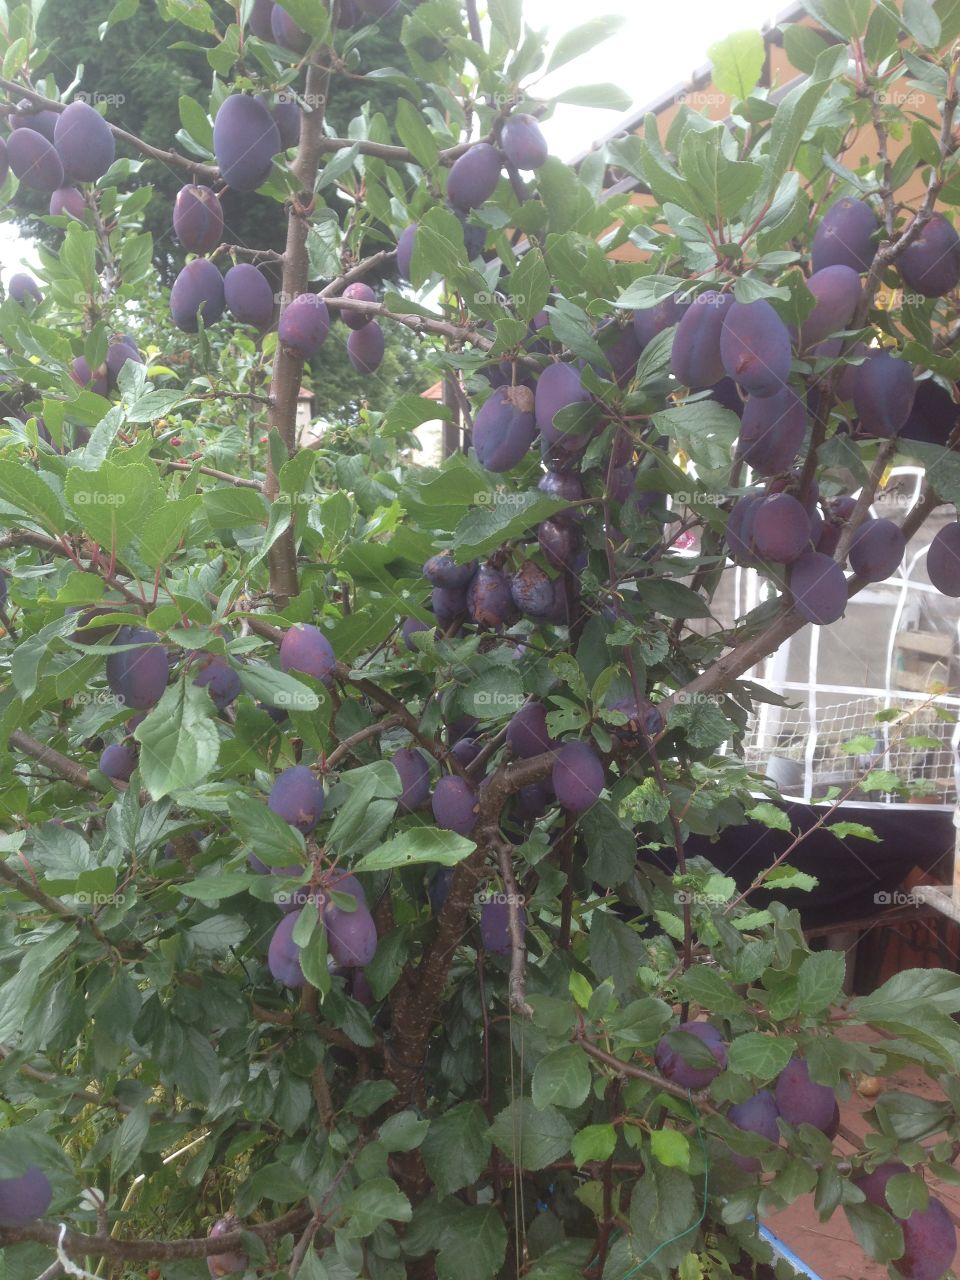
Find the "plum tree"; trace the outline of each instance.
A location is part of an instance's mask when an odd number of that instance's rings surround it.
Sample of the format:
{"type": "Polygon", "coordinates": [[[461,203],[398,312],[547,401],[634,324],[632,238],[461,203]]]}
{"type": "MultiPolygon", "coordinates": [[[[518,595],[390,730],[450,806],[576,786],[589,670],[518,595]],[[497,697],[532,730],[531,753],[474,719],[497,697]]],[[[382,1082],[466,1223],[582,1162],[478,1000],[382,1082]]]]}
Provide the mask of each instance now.
{"type": "Polygon", "coordinates": [[[278,330],[278,338],[293,354],[303,359],[316,355],[328,335],[330,324],[329,310],[320,295],[305,292],[293,299],[281,313],[278,330]]]}
{"type": "Polygon", "coordinates": [[[467,587],[466,598],[467,611],[471,621],[482,627],[498,630],[516,621],[518,614],[512,598],[509,581],[502,571],[490,565],[483,565],[475,574],[467,587]]]}
{"type": "Polygon", "coordinates": [[[331,643],[319,629],[309,624],[296,624],[286,632],[280,645],[279,656],[281,671],[302,672],[328,685],[332,684],[336,666],[336,657],[331,643]]]}
{"type": "Polygon", "coordinates": [[[65,176],[76,182],[95,182],[103,176],[114,162],[116,149],[114,136],[104,117],[86,102],[74,101],[59,114],[54,131],[54,143],[62,164],[65,176]]]}
{"type": "Polygon", "coordinates": [[[949,220],[941,213],[934,213],[921,229],[919,234],[904,248],[897,261],[897,267],[905,285],[927,297],[938,298],[950,293],[960,282],[960,237],[949,220]]]}
{"type": "Polygon", "coordinates": [[[800,346],[805,348],[821,342],[831,334],[847,328],[855,315],[862,294],[860,278],[856,270],[842,263],[836,263],[813,273],[807,282],[807,287],[816,300],[814,308],[803,322],[800,331],[800,346]]]}
{"type": "Polygon", "coordinates": [[[812,266],[815,273],[834,265],[844,265],[858,273],[869,271],[877,251],[880,223],[871,206],[863,201],[843,196],[833,204],[820,221],[812,243],[812,266]]]}
{"type": "Polygon", "coordinates": [[[583,813],[592,807],[599,798],[605,784],[605,771],[602,761],[592,746],[584,742],[574,741],[563,744],[556,752],[551,775],[551,783],[558,802],[562,808],[572,813],[583,813]]]}
{"type": "Polygon", "coordinates": [[[430,772],[428,763],[422,752],[414,748],[404,748],[394,754],[391,761],[398,773],[402,788],[397,807],[401,812],[410,813],[422,808],[430,798],[430,772]]]}
{"type": "Polygon", "coordinates": [[[379,368],[383,360],[385,349],[385,336],[382,328],[376,321],[372,320],[361,328],[351,331],[347,343],[347,351],[350,362],[359,373],[370,375],[379,368]]]}
{"type": "Polygon", "coordinates": [[[124,744],[113,744],[107,746],[102,752],[97,766],[104,775],[116,781],[128,782],[136,767],[137,762],[135,753],[130,747],[124,744]]]}
{"type": "Polygon", "coordinates": [[[663,1076],[687,1089],[698,1090],[707,1087],[727,1066],[727,1049],[719,1030],[709,1022],[684,1022],[657,1043],[654,1056],[657,1067],[663,1076]],[[701,1043],[699,1047],[691,1043],[691,1036],[701,1043]]]}
{"type": "Polygon", "coordinates": [[[537,383],[535,395],[535,419],[544,447],[560,456],[571,454],[583,448],[589,437],[589,427],[592,414],[592,397],[584,386],[581,374],[574,366],[564,363],[553,363],[544,370],[537,383]],[[562,430],[556,423],[557,414],[579,405],[579,411],[571,412],[572,422],[565,422],[562,430]]]}
{"type": "Polygon", "coordinates": [[[208,186],[189,184],[180,189],[175,199],[173,211],[173,228],[179,242],[189,252],[200,255],[207,255],[219,246],[223,238],[224,224],[222,207],[217,196],[208,186]]]}
{"type": "Polygon", "coordinates": [[[23,1227],[43,1217],[49,1208],[53,1198],[53,1189],[45,1173],[38,1166],[29,1166],[22,1175],[0,1179],[0,1226],[16,1228],[23,1227]]]}
{"type": "Polygon", "coordinates": [[[931,582],[943,595],[955,598],[960,597],[960,523],[953,522],[940,529],[932,540],[928,549],[926,560],[927,572],[931,582]]]}
{"type": "Polygon", "coordinates": [[[762,299],[747,303],[735,302],[727,308],[720,333],[720,351],[724,371],[752,396],[769,397],[783,390],[789,376],[791,364],[791,343],[789,331],[769,302],[762,299]]]}
{"type": "MultiPolygon", "coordinates": [[[[363,282],[356,282],[344,288],[342,296],[353,300],[372,303],[377,302],[376,294],[370,286],[363,282]]],[[[340,314],[343,321],[348,327],[354,330],[362,329],[371,322],[371,318],[363,313],[344,309],[340,314]]]]}
{"type": "Polygon", "coordinates": [[[450,170],[447,182],[447,195],[451,204],[464,211],[479,207],[493,195],[499,181],[503,160],[501,153],[490,143],[480,142],[471,147],[456,160],[450,170]]]}
{"type": "Polygon", "coordinates": [[[18,303],[22,303],[28,298],[37,303],[42,302],[42,294],[38,285],[34,278],[27,273],[16,273],[9,278],[8,287],[9,296],[18,303]]]}
{"type": "Polygon", "coordinates": [[[507,158],[518,170],[537,170],[545,164],[549,154],[548,144],[536,118],[528,114],[514,113],[505,121],[501,132],[500,143],[507,158]]]}
{"type": "Polygon", "coordinates": [[[308,49],[311,42],[311,36],[300,27],[283,7],[281,3],[274,3],[271,18],[271,33],[275,43],[297,54],[304,54],[308,49]]]}
{"type": "MultiPolygon", "coordinates": [[[[778,1124],[779,1111],[775,1099],[769,1090],[763,1089],[743,1102],[732,1105],[727,1113],[727,1119],[738,1128],[746,1132],[757,1134],[765,1138],[773,1145],[779,1145],[780,1135],[778,1124]]],[[[728,1158],[745,1172],[759,1172],[762,1167],[759,1157],[745,1155],[731,1151],[728,1158]]]]}
{"type": "Polygon", "coordinates": [[[726,368],[721,352],[721,337],[726,316],[735,301],[732,294],[708,290],[696,297],[680,318],[674,338],[671,357],[672,372],[677,381],[692,389],[699,389],[713,386],[725,376],[726,368]]]}
{"type": "Polygon", "coordinates": [[[254,191],[264,183],[269,174],[274,158],[281,150],[279,130],[269,110],[252,95],[235,94],[226,98],[217,112],[213,132],[213,146],[220,172],[225,182],[237,191],[245,192],[254,191]]]}
{"type": "Polygon", "coordinates": [[[210,655],[203,661],[193,683],[199,687],[206,688],[217,709],[222,711],[239,696],[241,689],[240,675],[227,659],[218,655],[210,655]]]}
{"type": "Polygon", "coordinates": [[[902,561],[906,546],[906,540],[899,526],[889,519],[868,520],[857,529],[849,548],[849,563],[854,572],[868,582],[880,582],[892,576],[902,561]]]}
{"type": "Polygon", "coordinates": [[[208,258],[197,258],[186,265],[179,273],[170,291],[170,311],[174,324],[184,332],[196,333],[199,327],[198,314],[202,319],[205,328],[215,324],[223,314],[225,303],[223,278],[215,265],[208,258]]]}
{"type": "Polygon", "coordinates": [[[555,749],[560,745],[548,732],[546,721],[547,712],[542,703],[530,701],[517,711],[508,723],[506,731],[506,743],[514,755],[520,758],[530,758],[555,749]]]}
{"type": "Polygon", "coordinates": [[[787,492],[778,492],[765,498],[757,504],[753,513],[751,544],[752,550],[762,559],[784,564],[794,561],[806,550],[811,550],[811,532],[810,519],[802,504],[787,492]]]}
{"type": "Polygon", "coordinates": [[[294,989],[302,988],[306,981],[300,961],[300,947],[294,942],[292,934],[302,913],[298,910],[284,916],[273,931],[268,947],[268,965],[271,975],[286,987],[294,989]]]}
{"type": "Polygon", "coordinates": [[[738,439],[738,456],[761,476],[774,476],[790,469],[802,447],[808,424],[807,408],[803,400],[791,387],[787,387],[770,397],[749,396],[742,406],[741,430],[738,439]]]}
{"type": "Polygon", "coordinates": [[[452,775],[444,775],[437,781],[431,800],[432,811],[438,826],[466,836],[473,830],[477,820],[477,795],[475,789],[463,778],[452,775]]]}
{"type": "Polygon", "coordinates": [[[789,1124],[796,1126],[807,1123],[824,1132],[830,1130],[837,1117],[837,1101],[834,1089],[811,1080],[806,1060],[798,1056],[794,1056],[777,1078],[774,1094],[780,1116],[789,1124]]]}
{"type": "Polygon", "coordinates": [[[274,309],[274,296],[270,283],[262,272],[251,264],[241,263],[233,266],[228,270],[223,281],[225,307],[237,321],[265,330],[271,325],[274,309]]]}
{"type": "Polygon", "coordinates": [[[820,625],[827,625],[838,620],[845,612],[848,595],[846,580],[841,568],[828,556],[816,551],[809,551],[801,555],[791,563],[789,577],[789,589],[795,606],[807,621],[820,625]]]}
{"type": "MultiPolygon", "coordinates": [[[[512,949],[512,937],[510,929],[510,908],[508,902],[503,899],[503,894],[481,903],[479,923],[481,946],[487,954],[505,957],[510,956],[512,949]]],[[[518,912],[521,928],[526,929],[526,912],[524,907],[520,906],[518,912]]]]}
{"type": "Polygon", "coordinates": [[[106,662],[106,676],[108,685],[115,696],[128,707],[139,709],[151,708],[162,696],[169,678],[169,665],[167,653],[156,633],[146,628],[128,625],[122,625],[111,643],[116,646],[124,646],[121,650],[108,656],[106,662]]]}
{"type": "Polygon", "coordinates": [[[268,797],[268,808],[303,834],[309,834],[317,825],[323,813],[325,802],[323,786],[310,769],[302,765],[295,765],[284,769],[275,780],[268,797]]]}
{"type": "Polygon", "coordinates": [[[49,204],[49,212],[51,216],[67,216],[83,222],[88,207],[83,193],[77,188],[73,186],[63,186],[51,193],[49,204]]]}
{"type": "MultiPolygon", "coordinates": [[[[249,1259],[245,1253],[236,1250],[218,1254],[207,1254],[207,1267],[211,1280],[221,1280],[225,1276],[243,1273],[249,1267],[249,1259]]],[[[216,1238],[222,1235],[234,1232],[240,1228],[239,1220],[232,1216],[228,1216],[215,1221],[207,1235],[211,1238],[216,1238]]]]}
{"type": "Polygon", "coordinates": [[[510,470],[520,462],[534,442],[536,431],[533,394],[526,386],[504,386],[494,390],[477,414],[472,437],[478,460],[485,469],[497,473],[510,470]]]}
{"type": "Polygon", "coordinates": [[[853,377],[853,401],[862,429],[874,435],[889,437],[897,434],[907,421],[913,406],[915,394],[914,374],[912,365],[884,350],[872,353],[857,369],[853,377]]]}
{"type": "Polygon", "coordinates": [[[50,194],[64,185],[64,171],[61,159],[53,144],[40,133],[32,129],[22,128],[14,131],[6,141],[6,158],[12,171],[23,184],[37,191],[50,194]]]}

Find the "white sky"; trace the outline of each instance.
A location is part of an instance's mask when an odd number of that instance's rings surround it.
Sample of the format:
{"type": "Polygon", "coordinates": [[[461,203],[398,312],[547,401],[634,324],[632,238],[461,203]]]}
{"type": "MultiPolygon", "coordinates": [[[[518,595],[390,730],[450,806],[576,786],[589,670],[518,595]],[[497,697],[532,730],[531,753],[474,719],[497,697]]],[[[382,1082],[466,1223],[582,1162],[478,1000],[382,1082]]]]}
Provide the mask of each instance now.
{"type": "MultiPolygon", "coordinates": [[[[538,93],[555,93],[575,85],[603,82],[616,84],[632,96],[634,107],[644,106],[665,90],[688,79],[707,59],[707,49],[714,42],[735,31],[759,27],[787,7],[787,0],[671,0],[661,4],[648,0],[599,0],[587,7],[581,0],[525,0],[524,13],[527,24],[558,37],[597,14],[621,14],[627,22],[617,35],[561,69],[538,87],[538,93]]],[[[610,131],[620,118],[619,113],[562,105],[545,127],[552,151],[563,159],[571,159],[585,151],[593,141],[610,131]]],[[[5,282],[15,271],[37,266],[32,244],[19,239],[10,223],[0,225],[0,271],[5,282]]]]}

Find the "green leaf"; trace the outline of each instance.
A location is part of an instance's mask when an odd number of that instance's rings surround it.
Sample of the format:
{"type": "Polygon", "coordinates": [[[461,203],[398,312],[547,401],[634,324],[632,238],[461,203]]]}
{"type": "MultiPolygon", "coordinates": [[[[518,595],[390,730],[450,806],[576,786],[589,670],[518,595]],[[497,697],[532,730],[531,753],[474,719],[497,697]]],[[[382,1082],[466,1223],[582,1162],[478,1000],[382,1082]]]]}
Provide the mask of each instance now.
{"type": "MultiPolygon", "coordinates": [[[[292,674],[283,672],[259,663],[251,662],[238,667],[242,687],[253,697],[269,706],[294,712],[316,712],[321,707],[321,696],[292,674]]],[[[324,700],[329,701],[328,695],[324,700]]]]}
{"type": "Polygon", "coordinates": [[[432,827],[414,827],[401,832],[381,847],[363,857],[353,868],[357,871],[384,871],[415,864],[436,863],[445,866],[455,866],[471,854],[476,847],[474,842],[451,831],[432,827]]]}
{"type": "Polygon", "coordinates": [[[301,28],[316,39],[323,39],[329,33],[329,17],[327,9],[323,6],[317,4],[315,0],[280,0],[280,5],[301,28]]]}
{"type": "Polygon", "coordinates": [[[121,550],[138,539],[155,512],[164,502],[164,494],[156,468],[137,463],[120,466],[106,459],[95,472],[75,467],[68,472],[65,488],[67,498],[76,513],[83,529],[105,550],[121,550]]]}
{"type": "Polygon", "coordinates": [[[487,1132],[487,1122],[482,1108],[478,1102],[463,1102],[431,1120],[429,1130],[422,1144],[422,1155],[428,1172],[438,1192],[447,1196],[461,1188],[477,1184],[489,1158],[491,1145],[487,1132]]]}
{"type": "Polygon", "coordinates": [[[578,1168],[591,1161],[604,1161],[612,1154],[616,1147],[617,1137],[616,1130],[612,1124],[594,1124],[586,1127],[578,1132],[573,1139],[571,1149],[576,1164],[578,1168]]]}
{"type": "MultiPolygon", "coordinates": [[[[34,471],[17,462],[0,460],[0,502],[27,517],[28,521],[53,534],[62,533],[66,527],[60,502],[52,490],[34,471]]],[[[0,525],[9,527],[14,523],[6,514],[0,513],[0,525]]]]}
{"type": "Polygon", "coordinates": [[[759,31],[751,29],[734,33],[709,47],[708,53],[713,69],[713,82],[719,91],[734,98],[745,99],[759,81],[766,61],[766,50],[763,37],[759,31]]]}
{"type": "Polygon", "coordinates": [[[535,1069],[532,1081],[532,1101],[539,1110],[552,1105],[568,1108],[575,1108],[581,1105],[589,1094],[592,1076],[586,1054],[576,1045],[568,1045],[554,1051],[542,1058],[535,1069]]]}
{"type": "Polygon", "coordinates": [[[439,162],[439,154],[436,141],[421,111],[417,109],[409,99],[401,96],[397,99],[396,120],[397,132],[403,145],[410,151],[423,169],[429,171],[435,170],[439,162]]]}
{"type": "Polygon", "coordinates": [[[372,1235],[382,1223],[387,1221],[410,1222],[412,1209],[409,1201],[391,1178],[375,1178],[363,1183],[344,1198],[341,1208],[346,1221],[340,1229],[349,1239],[360,1239],[372,1235]]]}
{"type": "Polygon", "coordinates": [[[490,1280],[499,1275],[506,1254],[507,1236],[506,1226],[497,1207],[491,1204],[462,1207],[453,1219],[446,1222],[440,1237],[440,1246],[436,1260],[436,1280],[490,1280]]]}
{"type": "Polygon", "coordinates": [[[547,68],[547,73],[583,55],[600,43],[613,37],[623,26],[626,20],[624,16],[608,15],[591,19],[561,36],[553,50],[547,68]]]}
{"type": "Polygon", "coordinates": [[[140,553],[150,568],[155,569],[170,557],[183,539],[193,519],[200,509],[202,499],[198,494],[167,502],[152,514],[146,525],[141,531],[139,541],[140,553]]]}
{"type": "Polygon", "coordinates": [[[198,144],[211,153],[213,149],[213,134],[212,125],[206,113],[194,99],[186,96],[181,96],[178,103],[180,120],[185,130],[198,144]]]}
{"type": "Polygon", "coordinates": [[[690,1157],[689,1141],[684,1134],[670,1129],[653,1130],[650,1137],[652,1155],[664,1166],[685,1170],[689,1169],[690,1157]]]}
{"type": "Polygon", "coordinates": [[[632,96],[614,84],[602,83],[576,86],[562,91],[553,96],[557,103],[564,103],[583,107],[624,112],[629,109],[633,101],[632,96]]]}
{"type": "Polygon", "coordinates": [[[381,1126],[378,1138],[379,1143],[389,1152],[414,1150],[423,1143],[426,1134],[430,1127],[430,1121],[418,1118],[416,1112],[408,1110],[392,1116],[381,1126]]]}
{"type": "Polygon", "coordinates": [[[190,927],[186,935],[196,947],[203,951],[223,954],[244,940],[249,932],[249,926],[241,917],[219,914],[208,918],[190,927]]]}
{"type": "Polygon", "coordinates": [[[127,1114],[114,1134],[111,1155],[111,1172],[114,1179],[120,1179],[137,1162],[149,1131],[149,1116],[146,1105],[140,1104],[127,1114]]]}
{"type": "Polygon", "coordinates": [[[839,822],[841,823],[826,824],[825,829],[831,832],[840,840],[851,838],[863,839],[871,842],[880,843],[882,839],[871,828],[859,823],[851,822],[839,822]]]}
{"type": "Polygon", "coordinates": [[[608,911],[598,911],[593,914],[589,937],[590,960],[595,972],[612,979],[619,995],[633,989],[638,971],[646,958],[646,943],[635,930],[608,911]]]}
{"type": "Polygon", "coordinates": [[[761,186],[764,178],[764,171],[761,165],[729,159],[723,152],[724,127],[706,132],[691,130],[684,136],[680,149],[680,169],[697,198],[697,207],[707,221],[716,223],[718,218],[731,218],[744,207],[761,186]]]}
{"type": "Polygon", "coordinates": [[[890,1215],[871,1203],[857,1204],[844,1204],[844,1211],[850,1226],[860,1246],[868,1256],[881,1263],[890,1262],[902,1256],[904,1249],[902,1228],[890,1215]]]}
{"type": "Polygon", "coordinates": [[[858,38],[863,35],[870,15],[871,0],[803,0],[803,7],[815,18],[821,22],[835,34],[846,39],[858,38]]]}
{"type": "Polygon", "coordinates": [[[736,1036],[728,1047],[728,1068],[738,1074],[747,1075],[765,1083],[778,1076],[792,1056],[793,1046],[787,1038],[770,1036],[755,1032],[736,1036]]]}
{"type": "Polygon", "coordinates": [[[473,502],[485,502],[493,505],[475,507],[457,524],[453,545],[459,561],[492,551],[503,543],[517,538],[558,511],[564,509],[564,504],[537,491],[509,494],[494,492],[488,480],[486,491],[478,484],[472,496],[473,502]]]}
{"type": "Polygon", "coordinates": [[[268,809],[264,799],[255,799],[247,794],[230,797],[228,809],[236,834],[242,839],[246,848],[269,867],[282,867],[305,863],[305,847],[302,833],[268,809]]]}
{"type": "Polygon", "coordinates": [[[154,801],[178,791],[194,787],[208,776],[219,756],[220,738],[212,716],[215,709],[206,691],[190,682],[179,680],[165,691],[159,703],[136,729],[135,736],[141,746],[139,772],[145,786],[154,801]]]}
{"type": "Polygon", "coordinates": [[[750,819],[761,823],[768,828],[783,831],[789,833],[791,829],[789,814],[783,809],[769,801],[765,801],[758,804],[748,811],[745,816],[750,819]]]}
{"type": "Polygon", "coordinates": [[[715,470],[729,466],[734,443],[740,431],[740,421],[736,414],[712,401],[697,401],[654,414],[653,422],[659,433],[667,435],[676,441],[680,448],[702,468],[715,470]]]}
{"type": "MultiPolygon", "coordinates": [[[[768,195],[775,190],[784,174],[792,167],[795,155],[815,111],[824,96],[823,84],[841,71],[840,62],[846,69],[847,53],[845,48],[838,49],[828,48],[818,59],[814,70],[808,79],[798,85],[779,103],[771,125],[768,146],[769,177],[767,187],[768,195]]],[[[863,1],[869,9],[869,0],[863,1]]]]}
{"type": "Polygon", "coordinates": [[[799,1006],[802,1012],[810,1014],[820,1013],[831,1005],[841,993],[846,971],[845,958],[841,952],[823,951],[808,956],[803,962],[797,977],[797,991],[799,1006]]]}
{"type": "Polygon", "coordinates": [[[536,1108],[531,1099],[518,1098],[498,1114],[489,1130],[490,1136],[497,1147],[509,1160],[524,1169],[535,1170],[543,1168],[561,1158],[569,1149],[573,1131],[565,1117],[553,1107],[536,1108]]]}
{"type": "Polygon", "coordinates": [[[203,508],[205,517],[213,530],[229,529],[258,524],[265,524],[269,515],[267,504],[260,493],[249,488],[227,487],[203,492],[203,508]]]}

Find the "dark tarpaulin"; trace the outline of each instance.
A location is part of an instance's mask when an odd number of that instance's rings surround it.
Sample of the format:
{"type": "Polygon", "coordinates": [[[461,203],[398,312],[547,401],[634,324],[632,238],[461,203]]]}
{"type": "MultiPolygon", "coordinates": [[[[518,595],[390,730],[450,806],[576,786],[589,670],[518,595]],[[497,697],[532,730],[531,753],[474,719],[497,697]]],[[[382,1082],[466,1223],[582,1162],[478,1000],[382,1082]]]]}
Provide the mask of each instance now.
{"type": "MultiPolygon", "coordinates": [[[[952,812],[921,805],[900,807],[844,805],[828,817],[824,826],[812,832],[788,859],[789,865],[816,877],[819,883],[810,893],[782,889],[775,894],[776,899],[799,911],[805,928],[815,928],[871,917],[894,905],[889,898],[915,866],[927,874],[945,857],[952,858],[955,836],[952,812]],[[851,836],[839,838],[826,828],[839,823],[858,823],[871,828],[879,838],[878,843],[851,836]]],[[[823,807],[788,802],[782,806],[789,816],[792,833],[771,829],[756,821],[726,828],[715,841],[706,836],[691,835],[684,846],[687,857],[701,856],[735,879],[740,890],[746,888],[762,870],[769,867],[801,831],[808,831],[823,814],[823,807]]],[[[666,847],[653,854],[641,850],[640,856],[663,870],[672,871],[676,861],[666,847]]],[[[760,891],[750,897],[752,905],[763,906],[770,896],[760,891]]]]}

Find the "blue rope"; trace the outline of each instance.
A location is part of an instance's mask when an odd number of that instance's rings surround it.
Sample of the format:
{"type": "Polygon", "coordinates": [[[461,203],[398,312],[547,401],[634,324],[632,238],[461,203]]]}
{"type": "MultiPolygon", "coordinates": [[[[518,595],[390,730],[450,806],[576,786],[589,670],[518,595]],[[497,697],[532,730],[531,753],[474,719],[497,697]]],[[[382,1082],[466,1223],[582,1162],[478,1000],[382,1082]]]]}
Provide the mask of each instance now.
{"type": "MultiPolygon", "coordinates": [[[[709,1173],[709,1162],[698,1112],[694,1109],[696,1116],[696,1128],[704,1163],[703,1203],[701,1212],[696,1222],[673,1237],[661,1243],[658,1247],[623,1276],[621,1280],[629,1280],[651,1261],[666,1247],[678,1241],[691,1232],[699,1228],[706,1218],[708,1199],[709,1173]]],[[[688,1088],[688,1099],[693,1108],[692,1093],[688,1088]]]]}

